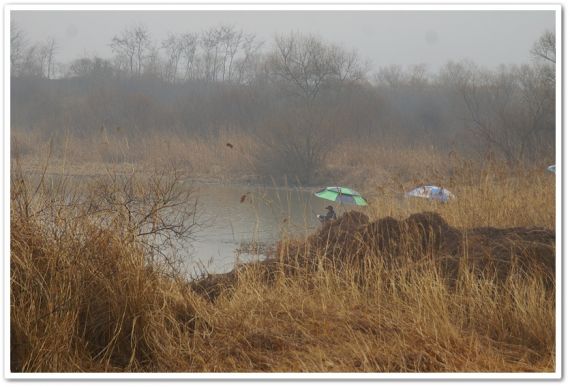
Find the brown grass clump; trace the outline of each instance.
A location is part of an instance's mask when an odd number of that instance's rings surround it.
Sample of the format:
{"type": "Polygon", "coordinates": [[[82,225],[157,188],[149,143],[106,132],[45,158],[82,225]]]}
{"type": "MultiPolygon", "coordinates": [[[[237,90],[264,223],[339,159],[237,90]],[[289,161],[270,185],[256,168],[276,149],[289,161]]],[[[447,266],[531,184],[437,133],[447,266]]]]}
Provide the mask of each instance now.
{"type": "Polygon", "coordinates": [[[441,275],[455,282],[460,272],[460,265],[466,265],[477,273],[493,276],[503,281],[510,273],[541,273],[543,280],[552,285],[555,277],[555,232],[541,227],[496,228],[486,227],[461,230],[451,226],[437,213],[429,212],[413,214],[401,222],[389,216],[369,223],[367,215],[354,211],[343,214],[340,218],[325,225],[314,235],[308,238],[307,242],[280,249],[287,252],[280,259],[288,263],[293,262],[314,268],[320,265],[329,264],[338,269],[342,269],[346,266],[359,268],[365,270],[371,257],[381,261],[385,267],[397,267],[433,260],[437,263],[441,275]]]}
{"type": "Polygon", "coordinates": [[[238,280],[212,303],[218,312],[212,323],[216,328],[209,337],[199,339],[198,351],[207,353],[211,363],[202,365],[200,369],[208,371],[325,372],[549,372],[554,370],[554,323],[553,294],[545,289],[540,281],[532,277],[517,279],[513,277],[501,284],[465,274],[458,288],[451,290],[433,268],[421,270],[402,269],[389,272],[375,264],[364,282],[357,280],[352,271],[335,272],[327,269],[316,270],[310,277],[303,274],[277,276],[275,281],[267,282],[263,272],[257,265],[238,272],[238,280]]]}
{"type": "MultiPolygon", "coordinates": [[[[190,290],[189,284],[176,277],[166,276],[163,265],[151,264],[149,245],[141,243],[148,232],[149,223],[136,220],[154,217],[159,225],[154,230],[154,237],[164,232],[163,212],[176,203],[177,196],[172,194],[167,183],[151,192],[152,181],[147,181],[143,201],[133,192],[111,190],[112,184],[108,181],[103,192],[93,191],[92,196],[78,195],[61,184],[56,191],[48,192],[47,184],[40,183],[35,190],[26,179],[19,175],[12,182],[10,275],[11,281],[11,371],[19,372],[181,371],[192,363],[192,338],[196,327],[208,323],[201,318],[204,301],[190,290]],[[149,207],[152,212],[144,213],[142,207],[149,207]],[[125,211],[129,212],[128,222],[123,216],[125,211]],[[123,197],[111,199],[106,196],[123,197]]],[[[180,225],[170,222],[171,232],[185,231],[180,225]]],[[[131,179],[127,187],[136,190],[137,186],[131,179]]]]}
{"type": "Polygon", "coordinates": [[[11,368],[13,372],[52,372],[173,371],[180,370],[192,360],[191,339],[194,328],[199,321],[200,299],[193,294],[186,285],[165,279],[158,273],[145,265],[142,252],[125,245],[108,230],[92,230],[93,234],[82,241],[65,237],[56,242],[45,237],[40,226],[13,219],[11,234],[11,368]]]}

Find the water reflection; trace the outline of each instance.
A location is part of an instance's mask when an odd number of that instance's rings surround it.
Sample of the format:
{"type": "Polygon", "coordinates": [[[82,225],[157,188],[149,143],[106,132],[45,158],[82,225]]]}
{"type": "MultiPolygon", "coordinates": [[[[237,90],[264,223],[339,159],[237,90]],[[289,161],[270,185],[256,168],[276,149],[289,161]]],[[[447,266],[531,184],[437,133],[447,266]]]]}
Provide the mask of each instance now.
{"type": "MultiPolygon", "coordinates": [[[[242,245],[272,243],[283,237],[299,238],[304,237],[314,231],[320,224],[316,218],[316,214],[325,212],[324,207],[331,204],[312,195],[312,191],[304,189],[207,184],[198,185],[190,183],[188,187],[196,191],[200,208],[200,221],[202,225],[195,235],[195,239],[184,256],[188,269],[192,272],[205,269],[212,274],[231,270],[236,263],[262,258],[257,254],[240,253],[237,249],[242,245]]],[[[336,205],[338,215],[344,211],[336,205]]]]}

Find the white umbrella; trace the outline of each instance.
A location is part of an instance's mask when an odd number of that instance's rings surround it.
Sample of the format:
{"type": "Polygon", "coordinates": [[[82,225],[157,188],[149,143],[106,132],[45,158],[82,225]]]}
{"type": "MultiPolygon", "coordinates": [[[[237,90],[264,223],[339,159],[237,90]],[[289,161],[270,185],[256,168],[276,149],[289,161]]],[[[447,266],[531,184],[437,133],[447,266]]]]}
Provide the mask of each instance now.
{"type": "Polygon", "coordinates": [[[444,203],[452,199],[455,199],[455,195],[446,189],[441,187],[430,185],[427,185],[418,187],[410,191],[405,194],[406,197],[414,197],[425,198],[431,200],[436,200],[444,203]]]}

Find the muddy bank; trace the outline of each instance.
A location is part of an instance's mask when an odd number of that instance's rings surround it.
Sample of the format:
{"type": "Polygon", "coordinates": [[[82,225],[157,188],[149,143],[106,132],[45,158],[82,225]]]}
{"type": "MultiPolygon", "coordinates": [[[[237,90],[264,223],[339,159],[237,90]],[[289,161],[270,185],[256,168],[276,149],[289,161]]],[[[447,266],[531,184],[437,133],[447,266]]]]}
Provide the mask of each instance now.
{"type": "Polygon", "coordinates": [[[454,282],[460,273],[460,266],[465,265],[472,272],[502,281],[510,274],[538,273],[551,286],[555,281],[555,232],[549,229],[533,227],[499,228],[488,227],[468,229],[460,229],[450,226],[438,213],[428,212],[414,214],[403,220],[387,217],[372,221],[364,214],[353,210],[324,226],[304,241],[290,241],[278,243],[272,256],[264,262],[242,266],[229,273],[208,277],[193,284],[194,289],[212,298],[217,296],[221,290],[230,286],[237,278],[237,273],[245,268],[260,268],[270,279],[278,269],[288,275],[301,270],[310,272],[324,265],[339,270],[348,269],[365,270],[371,260],[379,260],[387,269],[396,269],[406,266],[434,262],[441,275],[454,282]]]}

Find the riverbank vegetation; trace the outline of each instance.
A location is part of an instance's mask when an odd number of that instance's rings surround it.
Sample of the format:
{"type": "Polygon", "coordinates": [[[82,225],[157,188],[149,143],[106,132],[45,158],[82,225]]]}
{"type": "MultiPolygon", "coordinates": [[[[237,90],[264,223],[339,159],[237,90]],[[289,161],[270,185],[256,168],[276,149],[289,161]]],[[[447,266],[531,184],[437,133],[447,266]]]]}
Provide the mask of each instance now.
{"type": "MultiPolygon", "coordinates": [[[[522,251],[543,251],[538,259],[550,266],[550,274],[545,274],[544,268],[513,265],[498,281],[491,270],[483,275],[469,265],[459,268],[452,286],[437,264],[439,258],[449,258],[449,251],[436,250],[436,238],[418,251],[416,234],[407,231],[396,256],[379,249],[352,251],[329,260],[329,250],[298,249],[304,241],[282,240],[272,259],[280,264],[269,270],[267,264],[246,265],[233,273],[190,280],[179,273],[175,255],[155,237],[161,232],[175,239],[191,233],[193,207],[187,207],[189,200],[179,201],[174,174],[160,173],[161,177],[128,179],[96,178],[88,197],[63,181],[59,187],[32,184],[23,174],[12,178],[11,207],[11,370],[27,372],[310,372],[553,372],[555,363],[554,244],[554,184],[543,170],[516,175],[504,175],[497,166],[471,173],[473,186],[465,185],[461,200],[442,207],[420,202],[403,210],[387,207],[389,202],[373,197],[368,215],[372,221],[388,215],[404,221],[411,212],[436,210],[462,236],[466,230],[481,227],[530,227],[530,235],[552,235],[539,241],[519,235],[507,238],[513,249],[505,258],[518,260],[522,251]],[[185,209],[187,215],[173,228],[161,220],[167,211],[185,209]],[[348,264],[364,251],[364,265],[348,264]],[[467,192],[482,195],[484,200],[468,199],[467,192]],[[392,265],[389,256],[402,264],[392,265]]],[[[499,241],[480,243],[495,255],[499,241]]],[[[469,259],[469,250],[459,250],[456,257],[469,259]]],[[[339,234],[332,232],[329,241],[333,245],[339,234]]]]}

